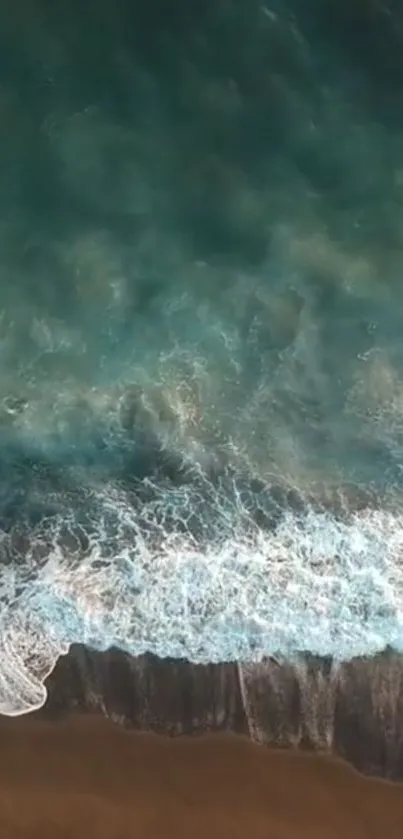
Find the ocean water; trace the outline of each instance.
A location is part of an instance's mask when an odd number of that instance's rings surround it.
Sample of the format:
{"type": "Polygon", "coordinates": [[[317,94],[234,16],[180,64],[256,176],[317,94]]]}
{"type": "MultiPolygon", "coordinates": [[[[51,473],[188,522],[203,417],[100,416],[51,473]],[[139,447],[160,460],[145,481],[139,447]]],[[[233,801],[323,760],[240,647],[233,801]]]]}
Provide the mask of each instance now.
{"type": "Polygon", "coordinates": [[[397,2],[323,0],[263,2],[240,0],[74,2],[17,1],[0,8],[0,712],[14,716],[41,706],[46,698],[44,679],[72,643],[183,658],[196,662],[286,660],[306,651],[343,661],[390,647],[403,650],[403,458],[403,11],[397,2]]]}

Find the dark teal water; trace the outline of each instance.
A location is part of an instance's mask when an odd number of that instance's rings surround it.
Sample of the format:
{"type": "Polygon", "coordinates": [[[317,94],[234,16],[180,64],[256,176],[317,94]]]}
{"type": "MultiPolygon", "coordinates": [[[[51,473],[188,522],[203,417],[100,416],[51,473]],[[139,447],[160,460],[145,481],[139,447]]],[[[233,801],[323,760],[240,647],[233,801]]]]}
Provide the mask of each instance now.
{"type": "MultiPolygon", "coordinates": [[[[373,0],[270,3],[241,0],[55,3],[18,1],[0,9],[0,480],[4,605],[1,615],[15,653],[31,674],[22,710],[44,701],[40,682],[59,651],[73,641],[208,660],[295,653],[302,649],[343,658],[401,643],[401,513],[403,422],[403,9],[373,0]],[[37,653],[20,645],[27,636],[35,639],[37,653]]],[[[10,697],[21,689],[11,662],[3,694],[10,697]]]]}

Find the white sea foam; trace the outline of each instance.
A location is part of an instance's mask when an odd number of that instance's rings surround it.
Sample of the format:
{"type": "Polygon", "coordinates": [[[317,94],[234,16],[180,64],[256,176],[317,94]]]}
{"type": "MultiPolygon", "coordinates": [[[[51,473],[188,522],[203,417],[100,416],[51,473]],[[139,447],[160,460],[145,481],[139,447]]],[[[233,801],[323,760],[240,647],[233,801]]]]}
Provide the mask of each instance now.
{"type": "MultiPolygon", "coordinates": [[[[123,491],[110,487],[94,494],[98,512],[87,550],[75,555],[71,551],[71,540],[66,540],[67,520],[55,519],[51,546],[45,559],[36,562],[33,547],[23,567],[1,570],[1,603],[0,712],[13,716],[41,707],[47,695],[42,684],[60,656],[76,641],[101,649],[115,646],[136,655],[149,651],[160,656],[184,657],[195,662],[257,661],[270,654],[288,657],[306,651],[343,660],[359,655],[372,654],[390,645],[403,650],[403,516],[383,510],[369,509],[344,515],[344,519],[308,507],[302,515],[286,509],[274,530],[260,529],[251,519],[237,491],[230,496],[214,491],[208,500],[188,487],[155,491],[152,499],[134,507],[123,491]],[[191,518],[197,515],[197,535],[191,518]]],[[[44,539],[39,531],[32,536],[32,545],[44,539]]]]}

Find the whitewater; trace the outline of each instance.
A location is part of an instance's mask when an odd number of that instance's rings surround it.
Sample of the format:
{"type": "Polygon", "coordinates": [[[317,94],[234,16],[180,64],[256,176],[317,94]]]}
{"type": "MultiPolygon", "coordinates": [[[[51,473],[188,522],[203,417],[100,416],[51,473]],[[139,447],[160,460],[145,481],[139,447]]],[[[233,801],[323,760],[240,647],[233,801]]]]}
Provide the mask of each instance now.
{"type": "MultiPolygon", "coordinates": [[[[199,476],[181,486],[160,487],[145,478],[131,493],[112,485],[87,491],[87,524],[78,524],[74,508],[43,521],[33,528],[24,546],[24,556],[0,567],[1,631],[0,712],[13,717],[40,708],[46,700],[45,679],[72,643],[82,643],[99,650],[116,647],[135,656],[148,652],[163,657],[185,658],[198,663],[231,661],[258,662],[268,656],[287,661],[306,651],[342,661],[358,656],[372,655],[388,646],[403,650],[403,517],[395,512],[371,508],[335,514],[322,509],[285,507],[268,527],[273,508],[271,488],[260,485],[258,496],[239,488],[235,477],[213,482],[199,476]],[[267,511],[265,526],[257,523],[267,511]]],[[[21,549],[15,536],[3,532],[0,547],[3,556],[21,549]]]]}

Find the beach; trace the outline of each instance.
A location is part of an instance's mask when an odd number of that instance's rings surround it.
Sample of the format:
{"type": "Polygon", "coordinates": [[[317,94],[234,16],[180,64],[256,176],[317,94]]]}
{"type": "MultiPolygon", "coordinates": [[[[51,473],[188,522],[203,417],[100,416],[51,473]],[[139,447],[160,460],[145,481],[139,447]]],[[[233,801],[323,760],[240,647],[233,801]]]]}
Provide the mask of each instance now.
{"type": "Polygon", "coordinates": [[[203,837],[227,839],[335,839],[351,837],[357,839],[400,838],[403,820],[403,798],[401,785],[362,776],[344,762],[326,757],[282,750],[270,750],[229,734],[173,738],[124,730],[97,715],[76,714],[55,722],[41,720],[34,716],[0,720],[0,836],[5,839],[129,839],[183,839],[203,837]]]}

